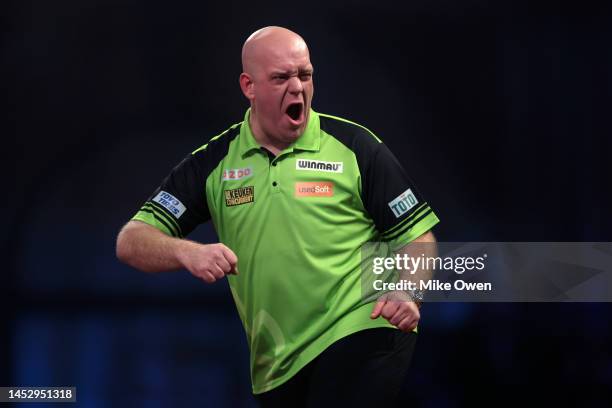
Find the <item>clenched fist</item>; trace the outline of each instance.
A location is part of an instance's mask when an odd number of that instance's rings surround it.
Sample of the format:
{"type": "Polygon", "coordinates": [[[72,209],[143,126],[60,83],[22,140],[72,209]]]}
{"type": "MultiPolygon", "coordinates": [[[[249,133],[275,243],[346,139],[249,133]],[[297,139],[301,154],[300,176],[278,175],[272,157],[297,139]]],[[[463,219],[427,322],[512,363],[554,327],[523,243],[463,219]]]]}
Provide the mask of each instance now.
{"type": "Polygon", "coordinates": [[[403,332],[409,332],[416,328],[420,319],[420,313],[419,308],[406,293],[399,291],[393,291],[384,294],[380,297],[375,305],[370,317],[375,319],[382,315],[387,320],[403,332]]]}
{"type": "Polygon", "coordinates": [[[183,266],[195,276],[203,280],[208,283],[213,283],[218,280],[229,274],[238,274],[237,264],[238,260],[234,252],[222,243],[202,245],[194,242],[186,248],[182,250],[179,259],[183,266]]]}

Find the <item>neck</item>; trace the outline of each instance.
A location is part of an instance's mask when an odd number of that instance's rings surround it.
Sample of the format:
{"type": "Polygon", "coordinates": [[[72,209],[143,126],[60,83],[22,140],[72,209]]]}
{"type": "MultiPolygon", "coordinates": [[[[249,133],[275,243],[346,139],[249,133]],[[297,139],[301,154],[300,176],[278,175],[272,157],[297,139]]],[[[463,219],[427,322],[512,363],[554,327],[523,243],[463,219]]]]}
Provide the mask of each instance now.
{"type": "Polygon", "coordinates": [[[263,130],[259,122],[257,116],[252,107],[249,117],[249,125],[252,133],[257,143],[268,150],[276,156],[290,145],[290,143],[282,142],[275,139],[267,135],[263,130]]]}

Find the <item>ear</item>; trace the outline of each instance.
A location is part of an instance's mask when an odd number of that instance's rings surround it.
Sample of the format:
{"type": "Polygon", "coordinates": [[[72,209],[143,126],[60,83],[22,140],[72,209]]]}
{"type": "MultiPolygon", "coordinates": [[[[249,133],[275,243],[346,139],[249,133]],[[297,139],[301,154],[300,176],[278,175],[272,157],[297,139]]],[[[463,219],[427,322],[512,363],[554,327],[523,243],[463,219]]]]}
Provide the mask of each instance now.
{"type": "Polygon", "coordinates": [[[243,93],[247,99],[252,100],[254,99],[254,83],[251,76],[249,74],[242,72],[239,78],[239,80],[240,86],[243,93]]]}

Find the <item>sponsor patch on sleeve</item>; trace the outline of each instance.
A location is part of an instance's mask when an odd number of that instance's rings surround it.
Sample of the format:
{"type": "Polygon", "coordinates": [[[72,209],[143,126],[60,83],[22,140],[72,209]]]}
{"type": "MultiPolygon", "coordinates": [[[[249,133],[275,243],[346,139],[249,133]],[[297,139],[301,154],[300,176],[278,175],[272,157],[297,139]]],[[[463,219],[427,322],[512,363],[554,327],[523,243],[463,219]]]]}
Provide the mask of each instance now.
{"type": "Polygon", "coordinates": [[[160,191],[153,199],[152,201],[156,202],[165,208],[177,219],[186,211],[186,207],[175,197],[169,193],[164,191],[160,191]]]}
{"type": "Polygon", "coordinates": [[[410,189],[408,189],[390,202],[388,204],[397,219],[407,212],[416,205],[418,201],[415,196],[410,189]]]}

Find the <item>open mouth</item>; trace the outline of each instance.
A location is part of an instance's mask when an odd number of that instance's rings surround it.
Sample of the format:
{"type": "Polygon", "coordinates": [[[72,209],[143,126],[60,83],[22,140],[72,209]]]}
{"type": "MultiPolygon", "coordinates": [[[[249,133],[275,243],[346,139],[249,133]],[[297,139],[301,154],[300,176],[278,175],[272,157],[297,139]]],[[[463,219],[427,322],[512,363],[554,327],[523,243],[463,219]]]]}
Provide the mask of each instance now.
{"type": "Polygon", "coordinates": [[[303,108],[303,104],[300,102],[296,102],[298,103],[293,103],[288,106],[286,112],[286,113],[291,119],[292,120],[296,122],[298,121],[302,118],[303,108]]]}

